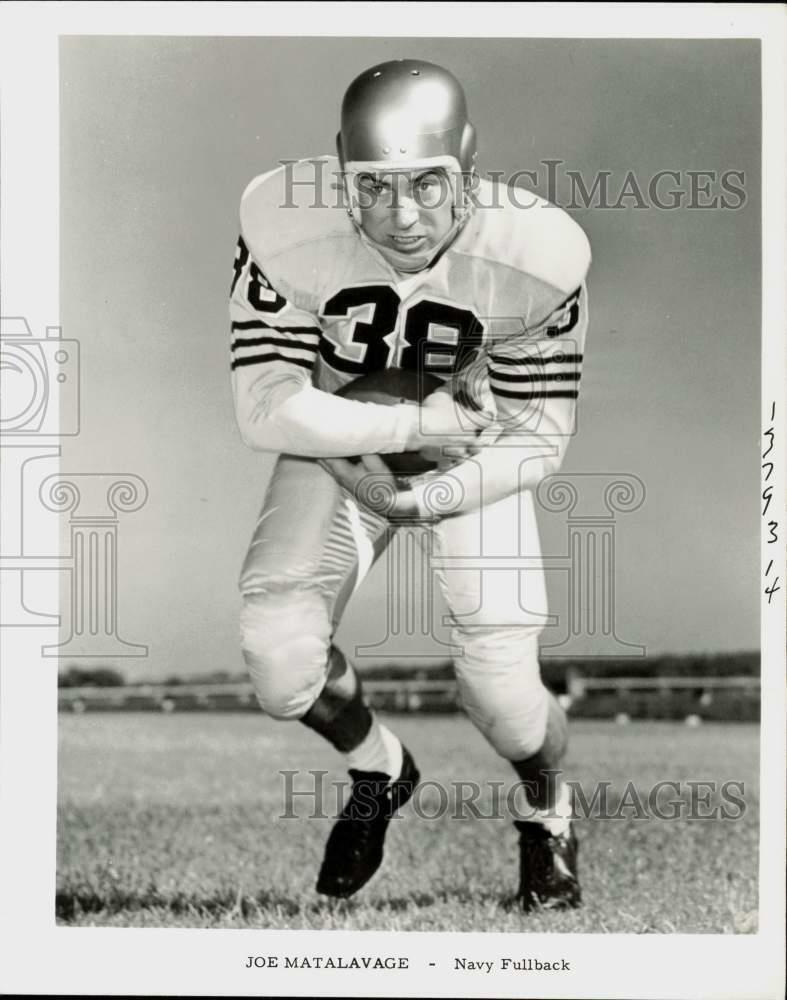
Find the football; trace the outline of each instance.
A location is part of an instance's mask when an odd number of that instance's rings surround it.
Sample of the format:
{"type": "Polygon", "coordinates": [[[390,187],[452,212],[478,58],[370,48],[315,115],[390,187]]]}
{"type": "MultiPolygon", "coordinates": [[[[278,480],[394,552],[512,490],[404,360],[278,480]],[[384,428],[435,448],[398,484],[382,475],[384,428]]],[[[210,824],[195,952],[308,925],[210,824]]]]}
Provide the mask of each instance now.
{"type": "MultiPolygon", "coordinates": [[[[389,405],[407,402],[421,403],[428,396],[443,385],[442,380],[428,373],[395,368],[389,368],[362,376],[340,388],[335,395],[354,400],[389,405]]],[[[411,477],[435,470],[436,463],[423,457],[420,452],[387,453],[380,456],[394,475],[401,477],[411,477]]]]}

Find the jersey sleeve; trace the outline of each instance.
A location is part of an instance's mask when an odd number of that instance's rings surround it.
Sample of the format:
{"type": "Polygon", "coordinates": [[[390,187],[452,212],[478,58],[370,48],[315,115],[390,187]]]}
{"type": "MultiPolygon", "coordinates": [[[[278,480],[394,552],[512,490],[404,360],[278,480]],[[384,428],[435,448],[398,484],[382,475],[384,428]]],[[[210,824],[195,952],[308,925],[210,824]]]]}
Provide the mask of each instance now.
{"type": "Polygon", "coordinates": [[[343,399],[315,388],[311,379],[318,357],[321,329],[318,317],[292,304],[272,286],[241,235],[237,245],[230,296],[231,374],[236,418],[243,442],[253,449],[310,457],[338,457],[402,451],[417,425],[417,407],[402,405],[391,407],[343,399]]]}
{"type": "Polygon", "coordinates": [[[503,438],[511,443],[534,444],[543,438],[545,444],[557,449],[554,463],[559,467],[574,429],[588,323],[587,290],[584,283],[568,296],[562,298],[550,313],[539,321],[535,327],[521,335],[491,346],[488,355],[489,382],[503,438]]]}
{"type": "MultiPolygon", "coordinates": [[[[479,454],[455,467],[448,474],[454,481],[441,494],[462,497],[453,514],[490,503],[523,489],[534,489],[543,478],[559,471],[574,429],[588,321],[587,290],[584,282],[568,296],[556,292],[554,308],[520,335],[491,343],[483,359],[498,418],[488,441],[479,454]]],[[[441,496],[433,478],[415,486],[416,502],[423,513],[430,514],[428,496],[441,496]]]]}

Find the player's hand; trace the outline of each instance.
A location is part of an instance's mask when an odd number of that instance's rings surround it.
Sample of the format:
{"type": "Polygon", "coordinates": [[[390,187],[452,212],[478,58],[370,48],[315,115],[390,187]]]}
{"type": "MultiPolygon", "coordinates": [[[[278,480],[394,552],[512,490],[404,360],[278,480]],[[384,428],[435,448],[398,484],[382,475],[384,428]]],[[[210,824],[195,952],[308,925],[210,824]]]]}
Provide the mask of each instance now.
{"type": "Polygon", "coordinates": [[[435,463],[438,472],[448,471],[464,460],[480,452],[482,447],[477,443],[469,443],[465,446],[426,446],[421,448],[419,454],[427,461],[435,463]]]}
{"type": "Polygon", "coordinates": [[[494,417],[490,414],[479,412],[470,413],[458,404],[448,392],[438,390],[426,398],[420,408],[419,425],[407,450],[428,451],[436,457],[438,453],[445,457],[462,459],[479,452],[478,435],[493,423],[494,417]]]}
{"type": "Polygon", "coordinates": [[[321,459],[320,464],[329,471],[336,481],[353,496],[357,503],[379,515],[393,521],[419,520],[419,510],[412,492],[395,478],[378,454],[363,455],[357,462],[342,458],[321,459]]]}

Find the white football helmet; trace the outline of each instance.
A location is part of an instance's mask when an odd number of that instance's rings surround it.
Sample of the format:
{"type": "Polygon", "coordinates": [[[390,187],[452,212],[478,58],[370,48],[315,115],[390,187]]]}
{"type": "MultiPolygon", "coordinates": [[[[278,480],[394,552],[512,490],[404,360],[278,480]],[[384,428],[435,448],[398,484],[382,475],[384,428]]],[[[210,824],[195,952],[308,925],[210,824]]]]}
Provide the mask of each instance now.
{"type": "Polygon", "coordinates": [[[359,174],[437,168],[445,170],[452,187],[455,217],[460,220],[469,208],[466,192],[476,170],[476,132],[468,117],[465,95],[460,84],[449,71],[427,61],[403,59],[380,64],[365,71],[352,82],[343,99],[337,145],[352,217],[359,225],[360,217],[357,178],[359,174]]]}

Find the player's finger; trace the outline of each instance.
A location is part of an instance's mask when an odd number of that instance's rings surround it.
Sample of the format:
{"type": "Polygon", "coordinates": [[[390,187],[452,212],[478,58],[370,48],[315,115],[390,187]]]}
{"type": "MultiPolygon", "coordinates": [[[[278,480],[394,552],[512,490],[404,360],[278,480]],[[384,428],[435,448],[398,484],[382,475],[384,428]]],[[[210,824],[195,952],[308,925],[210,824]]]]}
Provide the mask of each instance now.
{"type": "Polygon", "coordinates": [[[366,455],[362,456],[361,461],[365,469],[370,473],[385,476],[391,476],[389,468],[379,454],[371,453],[366,455]]]}
{"type": "Polygon", "coordinates": [[[457,458],[461,459],[476,454],[481,450],[480,446],[473,444],[469,444],[464,446],[446,446],[441,449],[444,457],[457,458]]]}

